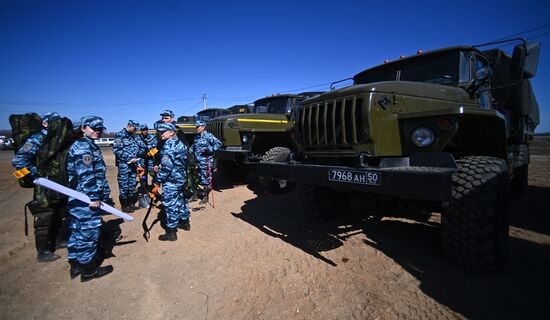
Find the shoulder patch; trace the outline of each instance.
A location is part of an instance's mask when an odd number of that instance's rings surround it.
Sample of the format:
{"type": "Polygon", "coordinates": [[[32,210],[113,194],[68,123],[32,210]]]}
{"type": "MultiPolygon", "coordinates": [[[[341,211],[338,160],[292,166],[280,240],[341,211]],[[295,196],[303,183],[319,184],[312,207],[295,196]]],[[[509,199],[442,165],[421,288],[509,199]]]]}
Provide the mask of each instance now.
{"type": "Polygon", "coordinates": [[[84,154],[82,157],[83,162],[85,166],[91,166],[92,162],[92,156],[88,154],[84,154]]]}
{"type": "Polygon", "coordinates": [[[21,149],[22,152],[27,152],[31,151],[31,150],[33,146],[30,142],[26,142],[21,149]]]}

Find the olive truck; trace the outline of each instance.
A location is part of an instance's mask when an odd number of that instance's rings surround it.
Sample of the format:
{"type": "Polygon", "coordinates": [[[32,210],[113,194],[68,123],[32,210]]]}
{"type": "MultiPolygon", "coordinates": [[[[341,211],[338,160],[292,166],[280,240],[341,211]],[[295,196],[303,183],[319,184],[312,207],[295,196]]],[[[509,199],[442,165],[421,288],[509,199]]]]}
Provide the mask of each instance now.
{"type": "Polygon", "coordinates": [[[329,216],[335,213],[353,197],[369,200],[372,205],[402,202],[412,202],[441,213],[441,231],[442,247],[446,256],[460,265],[480,270],[496,270],[502,266],[507,256],[509,194],[519,196],[526,189],[529,158],[529,142],[533,139],[535,126],[539,123],[539,110],[529,79],[535,76],[539,52],[539,43],[529,44],[521,38],[478,46],[456,46],[423,53],[372,67],[353,76],[353,85],[331,90],[303,101],[290,117],[294,123],[295,147],[282,159],[252,163],[258,175],[296,182],[305,211],[314,215],[329,216]],[[516,44],[511,55],[498,48],[498,44],[516,44]]]}

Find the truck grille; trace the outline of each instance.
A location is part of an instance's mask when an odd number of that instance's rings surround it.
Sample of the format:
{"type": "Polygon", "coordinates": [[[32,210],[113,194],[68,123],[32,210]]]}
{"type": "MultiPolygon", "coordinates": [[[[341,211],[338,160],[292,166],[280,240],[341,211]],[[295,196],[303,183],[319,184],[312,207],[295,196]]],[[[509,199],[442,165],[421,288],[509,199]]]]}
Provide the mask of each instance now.
{"type": "Polygon", "coordinates": [[[314,104],[305,105],[299,111],[297,119],[298,132],[301,132],[301,141],[306,150],[311,150],[334,149],[340,150],[345,149],[351,149],[354,144],[362,143],[366,137],[366,128],[363,122],[363,102],[361,98],[355,96],[351,97],[345,97],[314,104]]]}
{"type": "Polygon", "coordinates": [[[218,139],[221,141],[223,141],[223,128],[224,122],[222,121],[211,121],[207,123],[206,130],[211,133],[218,139]]]}

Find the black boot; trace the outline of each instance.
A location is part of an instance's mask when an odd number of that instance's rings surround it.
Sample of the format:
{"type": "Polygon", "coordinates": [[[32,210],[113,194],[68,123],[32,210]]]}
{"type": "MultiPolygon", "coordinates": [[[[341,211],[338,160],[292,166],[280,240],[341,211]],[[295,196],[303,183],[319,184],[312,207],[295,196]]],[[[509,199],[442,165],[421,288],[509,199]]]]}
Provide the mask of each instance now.
{"type": "Polygon", "coordinates": [[[114,269],[112,265],[102,267],[98,267],[97,262],[93,258],[89,263],[85,264],[80,264],[81,274],[81,282],[86,282],[95,278],[98,278],[108,274],[112,272],[114,269]]]}
{"type": "Polygon", "coordinates": [[[177,227],[177,228],[182,229],[186,231],[190,231],[191,229],[190,223],[188,218],[184,220],[179,220],[177,227]]]}
{"type": "Polygon", "coordinates": [[[136,204],[139,199],[138,194],[136,193],[134,194],[128,198],[129,203],[128,204],[131,210],[139,210],[140,208],[140,207],[136,205],[136,204]]]}
{"type": "Polygon", "coordinates": [[[198,200],[197,194],[195,193],[190,197],[191,198],[187,200],[188,202],[189,203],[194,202],[198,200]]]}
{"type": "Polygon", "coordinates": [[[70,275],[71,279],[75,279],[77,276],[81,274],[81,268],[79,262],[76,260],[69,259],[68,261],[70,265],[70,275]]]}
{"type": "Polygon", "coordinates": [[[135,212],[134,211],[129,205],[129,203],[128,198],[121,198],[123,197],[119,198],[119,199],[121,203],[122,212],[129,213],[135,212]]]}
{"type": "Polygon", "coordinates": [[[55,249],[66,248],[68,244],[68,240],[70,236],[70,230],[69,230],[67,218],[63,218],[60,229],[57,234],[55,241],[55,249]]]}
{"type": "Polygon", "coordinates": [[[49,248],[49,243],[47,235],[36,235],[35,238],[36,248],[38,253],[37,256],[37,260],[40,262],[48,262],[56,260],[60,258],[60,256],[56,254],[51,252],[49,248]]]}
{"type": "Polygon", "coordinates": [[[173,228],[175,229],[166,228],[166,232],[164,235],[160,235],[158,239],[161,241],[176,241],[177,239],[177,229],[173,228]]]}
{"type": "Polygon", "coordinates": [[[199,205],[204,205],[208,203],[208,194],[206,194],[206,196],[205,194],[199,203],[199,205]]]}

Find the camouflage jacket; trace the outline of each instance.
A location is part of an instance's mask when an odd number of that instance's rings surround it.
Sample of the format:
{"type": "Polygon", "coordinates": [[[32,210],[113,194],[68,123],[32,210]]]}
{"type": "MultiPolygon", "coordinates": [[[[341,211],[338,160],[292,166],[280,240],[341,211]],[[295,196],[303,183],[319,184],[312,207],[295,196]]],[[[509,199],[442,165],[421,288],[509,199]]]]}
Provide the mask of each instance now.
{"type": "Polygon", "coordinates": [[[110,191],[106,177],[106,166],[100,149],[90,138],[84,137],[73,143],[69,150],[67,158],[67,169],[68,179],[71,186],[76,186],[74,189],[87,195],[91,201],[104,200],[108,199],[110,191]]]}
{"type": "Polygon", "coordinates": [[[222,144],[215,136],[205,130],[198,134],[194,138],[194,143],[192,147],[191,147],[196,159],[199,161],[205,159],[205,157],[213,155],[215,151],[221,148],[222,144]]]}
{"type": "Polygon", "coordinates": [[[187,158],[186,153],[187,149],[183,143],[176,137],[173,137],[165,141],[164,146],[161,152],[161,162],[155,178],[155,183],[159,184],[169,182],[183,185],[186,181],[186,166],[187,158]]]}
{"type": "Polygon", "coordinates": [[[41,145],[42,144],[47,133],[47,129],[42,129],[39,133],[35,133],[28,138],[23,145],[17,152],[12,162],[12,166],[18,170],[27,167],[34,177],[37,173],[36,160],[37,154],[41,145]]]}
{"type": "Polygon", "coordinates": [[[139,158],[139,147],[135,137],[131,134],[124,128],[122,130],[115,134],[113,147],[113,151],[116,157],[117,163],[121,162],[125,163],[129,162],[133,158],[139,158]]]}

